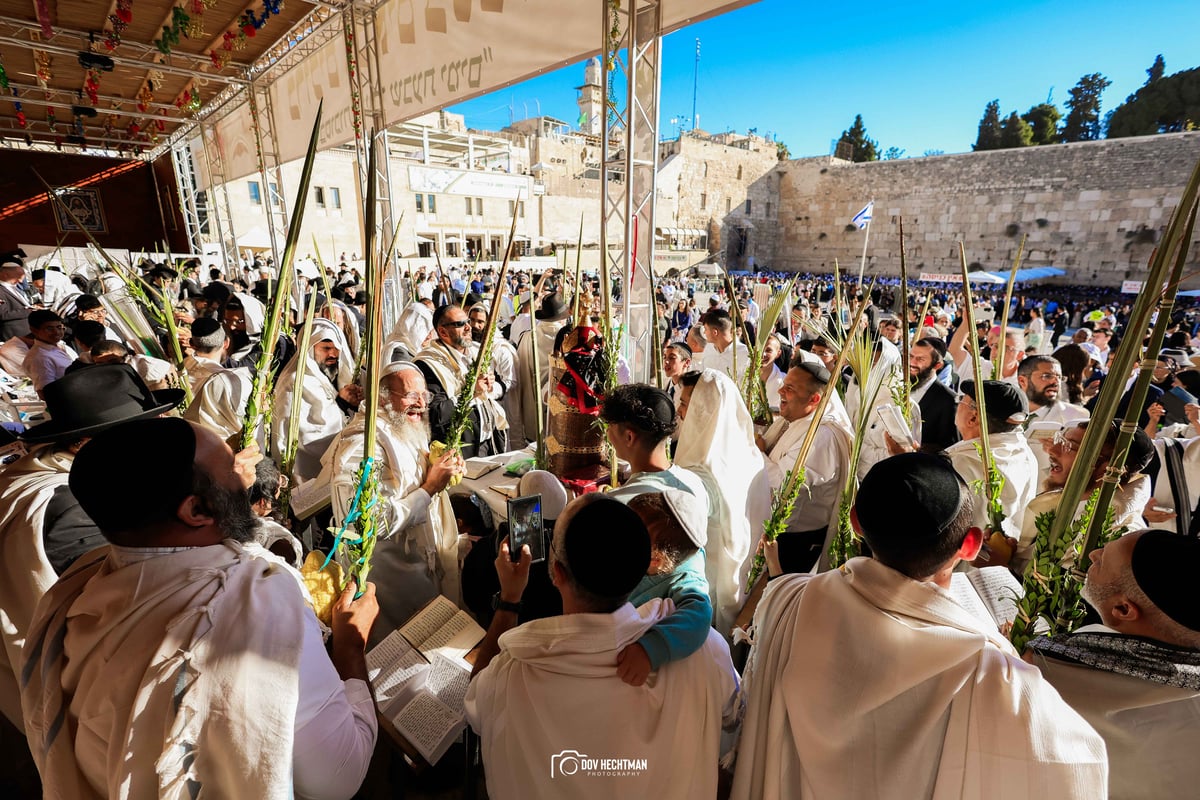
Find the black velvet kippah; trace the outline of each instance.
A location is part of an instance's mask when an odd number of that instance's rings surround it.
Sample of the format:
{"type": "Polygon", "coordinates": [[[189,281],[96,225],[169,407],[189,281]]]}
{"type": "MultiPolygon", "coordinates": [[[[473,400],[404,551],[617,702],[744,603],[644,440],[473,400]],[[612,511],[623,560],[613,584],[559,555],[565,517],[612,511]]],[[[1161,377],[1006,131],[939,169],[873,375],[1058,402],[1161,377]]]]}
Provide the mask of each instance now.
{"type": "MultiPolygon", "coordinates": [[[[988,416],[990,419],[1004,420],[1012,424],[1019,424],[1025,421],[1028,414],[1028,399],[1023,391],[1009,383],[1000,381],[984,380],[984,399],[988,416]]],[[[974,380],[966,380],[961,383],[959,391],[973,399],[977,399],[974,380]]]]}
{"type": "Polygon", "coordinates": [[[104,533],[136,530],[149,523],[170,517],[186,497],[192,493],[196,452],[196,436],[191,424],[181,418],[152,418],[122,423],[99,434],[84,445],[74,459],[69,476],[69,487],[82,508],[104,533]]]}
{"type": "Polygon", "coordinates": [[[945,531],[958,515],[962,506],[962,481],[947,459],[935,455],[920,453],[907,453],[888,458],[875,464],[862,481],[856,498],[855,511],[863,533],[877,540],[893,535],[926,535],[931,538],[945,531]]]}
{"type": "Polygon", "coordinates": [[[629,594],[645,575],[650,563],[650,537],[640,517],[625,504],[615,499],[603,497],[580,506],[570,518],[564,537],[564,546],[567,565],[579,586],[598,597],[614,598],[629,594]]]}
{"type": "Polygon", "coordinates": [[[1200,608],[1194,583],[1200,568],[1200,539],[1161,530],[1150,530],[1140,535],[1135,543],[1131,556],[1131,567],[1135,581],[1144,594],[1168,617],[1177,623],[1193,631],[1200,631],[1200,608]]]}
{"type": "Polygon", "coordinates": [[[204,337],[214,334],[221,326],[217,319],[206,317],[201,317],[194,320],[191,326],[191,332],[193,337],[204,337]]]}

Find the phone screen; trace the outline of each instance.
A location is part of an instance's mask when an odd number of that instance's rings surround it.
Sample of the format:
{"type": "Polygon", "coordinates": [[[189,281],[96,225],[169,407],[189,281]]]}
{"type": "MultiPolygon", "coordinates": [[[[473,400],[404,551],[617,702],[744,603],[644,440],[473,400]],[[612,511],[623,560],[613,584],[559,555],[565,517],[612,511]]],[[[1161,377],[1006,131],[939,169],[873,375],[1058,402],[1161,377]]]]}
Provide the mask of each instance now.
{"type": "Polygon", "coordinates": [[[545,553],[541,505],[542,499],[540,493],[511,499],[507,501],[510,558],[515,562],[520,560],[521,547],[528,544],[533,562],[545,561],[545,553]]]}

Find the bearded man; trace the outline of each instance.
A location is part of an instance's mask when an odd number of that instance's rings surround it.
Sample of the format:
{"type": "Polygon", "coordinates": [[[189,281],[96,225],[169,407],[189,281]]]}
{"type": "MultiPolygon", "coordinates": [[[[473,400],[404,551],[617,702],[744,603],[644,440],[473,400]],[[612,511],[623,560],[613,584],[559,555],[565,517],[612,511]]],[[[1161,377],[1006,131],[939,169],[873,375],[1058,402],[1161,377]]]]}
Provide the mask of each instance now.
{"type": "Polygon", "coordinates": [[[303,355],[298,353],[284,368],[275,385],[272,433],[275,453],[283,453],[286,448],[298,375],[301,371],[301,397],[296,458],[292,477],[300,483],[315,478],[321,469],[321,459],[334,437],[345,426],[348,416],[356,411],[363,398],[362,389],[353,382],[354,361],[340,328],[328,319],[313,319],[309,352],[303,355]]]}
{"type": "MultiPolygon", "coordinates": [[[[1017,377],[1019,388],[1027,394],[1029,413],[1024,429],[1026,436],[1032,439],[1035,434],[1052,434],[1060,429],[1072,427],[1079,422],[1086,422],[1090,417],[1089,412],[1082,407],[1062,401],[1060,397],[1063,375],[1060,363],[1052,356],[1034,355],[1023,360],[1018,368],[1017,377]]],[[[1050,462],[1043,447],[1030,445],[1038,464],[1038,486],[1042,485],[1048,477],[1050,462]]]]}
{"type": "MultiPolygon", "coordinates": [[[[525,442],[520,404],[521,396],[516,347],[497,332],[493,337],[492,366],[496,379],[506,387],[502,403],[508,425],[508,441],[514,445],[525,442]]],[[[470,308],[468,313],[472,340],[480,346],[486,334],[489,318],[489,309],[480,302],[470,308]]]]}
{"type": "MultiPolygon", "coordinates": [[[[458,534],[453,511],[444,489],[463,469],[462,458],[451,452],[430,464],[429,394],[422,371],[413,362],[392,362],[383,369],[380,388],[381,409],[377,417],[377,451],[380,498],[384,508],[385,528],[375,546],[370,575],[385,589],[379,598],[380,616],[371,638],[374,643],[405,623],[410,616],[439,593],[459,602],[458,534]]],[[[334,519],[345,519],[357,489],[356,475],[364,454],[365,417],[361,414],[345,428],[330,447],[326,460],[334,475],[331,484],[334,519]]]]}
{"type": "Polygon", "coordinates": [[[131,421],[98,435],[81,449],[72,468],[69,487],[110,544],[79,559],[39,603],[23,653],[22,700],[32,750],[48,796],[82,798],[115,797],[347,798],[358,789],[373,753],[377,728],[365,660],[366,636],[377,612],[372,585],[358,601],[351,586],[334,606],[332,649],[328,654],[298,574],[278,559],[247,545],[259,531],[245,488],[254,481],[253,464],[238,465],[231,450],[211,432],[177,418],[131,421]],[[127,488],[134,481],[139,489],[137,502],[130,502],[127,488]]]}
{"type": "Polygon", "coordinates": [[[105,543],[94,523],[82,510],[66,484],[76,453],[91,437],[123,421],[164,414],[184,399],[182,389],[151,392],[128,365],[100,365],[83,368],[47,385],[45,395],[51,420],[31,428],[21,436],[31,451],[0,474],[0,569],[0,625],[4,646],[0,653],[0,711],[20,728],[22,724],[15,670],[33,612],[43,595],[78,557],[105,543]]]}
{"type": "MultiPolygon", "coordinates": [[[[417,355],[416,364],[424,375],[431,397],[428,411],[433,439],[444,442],[453,419],[462,387],[478,354],[479,346],[472,341],[466,312],[459,305],[444,305],[435,310],[433,322],[436,338],[417,355]]],[[[471,402],[469,424],[462,438],[462,456],[467,457],[492,455],[506,450],[508,423],[499,401],[503,398],[507,387],[489,371],[478,377],[471,402]]]]}

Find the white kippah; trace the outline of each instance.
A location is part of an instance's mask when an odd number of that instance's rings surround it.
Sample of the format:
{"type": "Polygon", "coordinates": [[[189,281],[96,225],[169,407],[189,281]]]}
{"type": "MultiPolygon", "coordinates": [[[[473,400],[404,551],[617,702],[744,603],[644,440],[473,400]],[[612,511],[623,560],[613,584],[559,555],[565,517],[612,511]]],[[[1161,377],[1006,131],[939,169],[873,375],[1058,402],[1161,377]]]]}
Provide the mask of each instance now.
{"type": "Polygon", "coordinates": [[[380,375],[381,379],[393,374],[406,370],[410,370],[422,375],[421,371],[417,365],[410,361],[400,360],[402,361],[393,361],[386,364],[383,368],[380,375]]]}

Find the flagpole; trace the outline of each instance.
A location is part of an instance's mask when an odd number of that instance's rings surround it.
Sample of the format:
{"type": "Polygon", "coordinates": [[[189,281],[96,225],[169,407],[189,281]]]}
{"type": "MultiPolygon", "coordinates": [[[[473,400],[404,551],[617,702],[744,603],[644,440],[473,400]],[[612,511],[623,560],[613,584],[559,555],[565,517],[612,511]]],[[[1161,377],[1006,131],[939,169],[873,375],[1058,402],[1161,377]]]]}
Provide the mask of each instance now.
{"type": "Polygon", "coordinates": [[[859,290],[859,294],[862,294],[863,278],[865,267],[865,259],[866,259],[871,223],[873,215],[873,207],[874,199],[872,198],[868,205],[871,210],[866,223],[864,241],[860,262],[860,270],[858,282],[859,290]]]}

